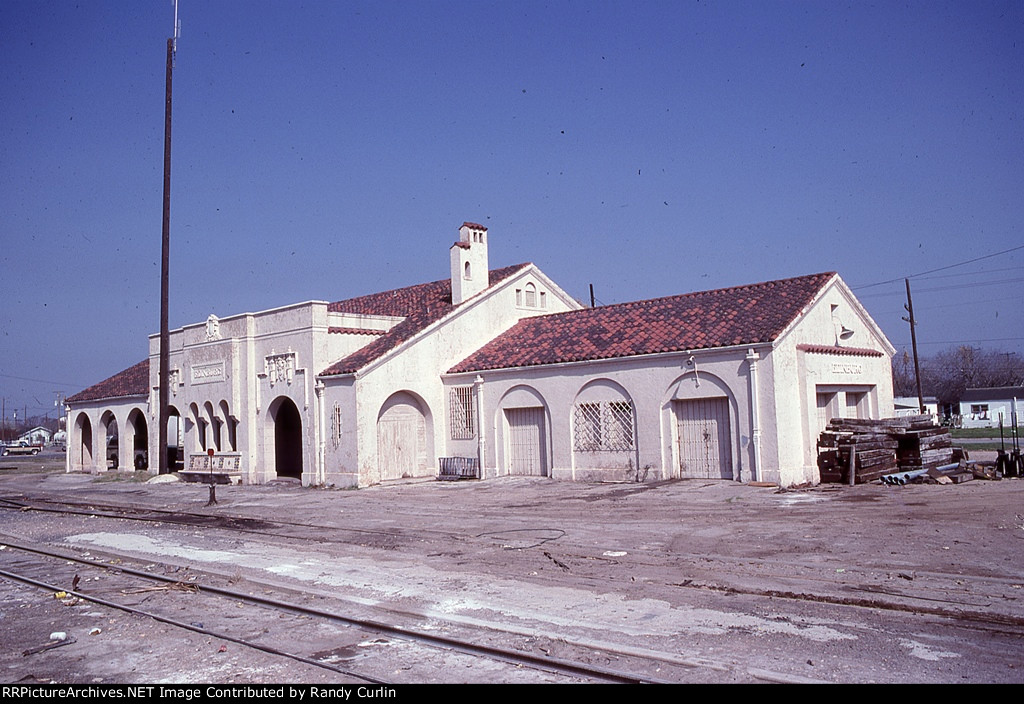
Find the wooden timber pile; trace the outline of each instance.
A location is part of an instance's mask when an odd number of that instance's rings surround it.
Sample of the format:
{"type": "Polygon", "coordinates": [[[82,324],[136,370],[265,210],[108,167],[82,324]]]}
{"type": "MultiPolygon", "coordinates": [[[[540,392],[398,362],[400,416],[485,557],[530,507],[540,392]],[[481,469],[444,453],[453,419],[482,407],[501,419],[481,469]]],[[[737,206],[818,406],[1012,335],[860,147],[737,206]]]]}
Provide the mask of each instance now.
{"type": "Polygon", "coordinates": [[[936,426],[928,415],[910,416],[877,420],[833,418],[820,436],[818,462],[821,481],[850,483],[850,463],[853,456],[855,465],[854,483],[868,483],[892,472],[934,468],[948,464],[952,461],[954,447],[948,429],[936,426]]]}

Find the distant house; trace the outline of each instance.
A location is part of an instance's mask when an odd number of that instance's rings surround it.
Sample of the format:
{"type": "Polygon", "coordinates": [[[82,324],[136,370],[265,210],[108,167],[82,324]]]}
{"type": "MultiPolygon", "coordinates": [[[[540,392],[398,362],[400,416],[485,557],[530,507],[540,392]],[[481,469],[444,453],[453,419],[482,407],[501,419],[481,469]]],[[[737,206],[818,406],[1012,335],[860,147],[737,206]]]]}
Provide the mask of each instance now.
{"type": "Polygon", "coordinates": [[[37,426],[19,435],[17,441],[24,441],[32,445],[46,445],[51,441],[52,435],[51,431],[41,426],[37,426]]]}
{"type": "Polygon", "coordinates": [[[1024,386],[1014,386],[1011,387],[975,388],[965,390],[960,401],[960,412],[962,419],[962,428],[998,428],[1001,416],[1004,428],[1013,425],[1013,406],[1016,401],[1018,424],[1024,420],[1024,386]]]}
{"type": "MultiPolygon", "coordinates": [[[[366,486],[394,480],[437,476],[440,464],[476,465],[482,478],[526,474],[560,479],[633,481],[684,478],[774,481],[786,486],[817,481],[816,439],[831,417],[876,418],[892,416],[891,345],[837,273],[833,272],[586,309],[531,263],[489,269],[487,227],[465,222],[449,252],[449,278],[334,302],[314,301],[193,323],[170,333],[168,445],[181,450],[185,465],[201,467],[211,451],[218,467],[228,465],[248,484],[289,477],[308,485],[366,486]]],[[[119,468],[132,468],[132,452],[158,456],[159,363],[158,337],[151,336],[149,359],[69,398],[67,471],[107,471],[102,439],[118,434],[119,468]]]]}
{"type": "MultiPolygon", "coordinates": [[[[898,397],[894,397],[894,417],[900,417],[920,414],[921,412],[918,398],[910,396],[902,396],[898,397]]],[[[930,415],[938,423],[939,415],[938,399],[933,396],[926,396],[924,399],[925,413],[930,415]]]]}

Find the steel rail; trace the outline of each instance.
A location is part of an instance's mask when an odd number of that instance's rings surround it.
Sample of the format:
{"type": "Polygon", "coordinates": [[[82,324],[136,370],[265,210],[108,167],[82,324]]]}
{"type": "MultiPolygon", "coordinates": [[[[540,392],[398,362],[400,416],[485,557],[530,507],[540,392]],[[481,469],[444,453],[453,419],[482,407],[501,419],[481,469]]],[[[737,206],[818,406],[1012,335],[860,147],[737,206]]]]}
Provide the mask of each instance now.
{"type": "MultiPolygon", "coordinates": [[[[261,596],[243,594],[237,591],[209,585],[193,584],[199,591],[276,609],[330,620],[432,646],[449,649],[471,655],[480,655],[517,665],[524,665],[558,674],[569,674],[604,680],[613,683],[653,683],[668,684],[672,682],[642,677],[605,668],[599,668],[562,659],[537,656],[519,651],[473,643],[441,635],[433,634],[379,621],[348,616],[261,596]]],[[[79,563],[166,583],[175,583],[181,580],[120,565],[112,566],[60,552],[55,552],[10,541],[3,537],[2,544],[21,551],[79,563]]],[[[199,632],[219,636],[204,629],[155,616],[155,618],[199,632]]],[[[314,661],[309,662],[363,679],[368,678],[314,661]]],[[[64,589],[67,593],[99,603],[104,603],[97,598],[64,589]]],[[[114,604],[103,604],[117,608],[132,609],[114,604]]],[[[6,572],[0,571],[0,576],[9,576],[6,572]]],[[[257,644],[252,644],[259,649],[267,649],[257,644]]],[[[151,615],[140,611],[140,615],[151,615]]]]}
{"type": "MultiPolygon", "coordinates": [[[[688,583],[673,586],[755,596],[765,596],[807,602],[919,614],[958,619],[971,623],[976,628],[997,632],[1005,632],[1004,627],[1024,627],[1024,618],[999,614],[991,614],[963,609],[963,600],[945,600],[962,608],[956,609],[922,605],[921,601],[940,602],[944,600],[876,589],[855,588],[861,592],[900,598],[911,603],[901,603],[882,599],[768,589],[740,588],[721,583],[693,580],[688,583]]],[[[126,513],[131,511],[150,512],[160,514],[193,516],[198,518],[243,521],[261,521],[265,523],[315,529],[350,530],[363,533],[394,537],[402,537],[392,532],[352,529],[240,516],[227,516],[144,507],[131,507],[83,502],[69,502],[40,499],[46,503],[62,506],[101,506],[111,513],[98,510],[58,508],[34,506],[8,497],[0,497],[0,509],[5,502],[24,510],[105,517],[175,525],[190,525],[183,522],[147,516],[133,516],[126,513]]],[[[229,525],[215,526],[221,529],[295,540],[297,536],[229,525]]],[[[754,562],[753,558],[720,557],[716,558],[731,563],[754,562]]],[[[801,580],[833,584],[830,580],[804,575],[801,580]]],[[[962,578],[961,574],[937,573],[928,572],[929,576],[962,578]]],[[[436,534],[451,538],[464,537],[463,534],[435,531],[436,534]]],[[[351,545],[351,541],[320,538],[327,542],[351,545]]],[[[581,558],[595,557],[566,551],[565,555],[581,558]]],[[[787,566],[804,567],[803,563],[785,562],[787,566]]],[[[634,560],[638,564],[652,566],[648,561],[634,560]]],[[[1015,581],[1006,577],[996,581],[1009,582],[1015,581]]],[[[703,554],[690,556],[706,558],[710,556],[703,554]]],[[[766,562],[759,559],[758,564],[764,566],[766,562]]]]}
{"type": "MultiPolygon", "coordinates": [[[[184,622],[141,609],[105,599],[85,593],[60,587],[25,576],[0,569],[0,576],[52,592],[62,591],[71,596],[106,607],[149,618],[175,627],[213,637],[274,655],[287,658],[310,665],[329,670],[375,684],[392,684],[387,682],[340,668],[333,665],[264,645],[184,622]]],[[[97,563],[78,560],[96,567],[107,567],[97,563]]],[[[8,543],[4,543],[9,547],[19,547],[8,543]]],[[[132,572],[119,568],[120,572],[132,572]]]]}

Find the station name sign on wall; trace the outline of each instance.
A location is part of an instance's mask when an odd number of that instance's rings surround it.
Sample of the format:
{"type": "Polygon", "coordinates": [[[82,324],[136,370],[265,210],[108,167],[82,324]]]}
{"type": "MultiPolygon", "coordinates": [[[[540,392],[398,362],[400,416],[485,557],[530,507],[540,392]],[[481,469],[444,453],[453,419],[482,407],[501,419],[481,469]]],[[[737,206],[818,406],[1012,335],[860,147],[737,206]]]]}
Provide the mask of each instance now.
{"type": "Polygon", "coordinates": [[[216,382],[224,380],[225,376],[225,369],[224,362],[219,362],[210,364],[194,365],[191,368],[191,381],[192,385],[216,382]]]}

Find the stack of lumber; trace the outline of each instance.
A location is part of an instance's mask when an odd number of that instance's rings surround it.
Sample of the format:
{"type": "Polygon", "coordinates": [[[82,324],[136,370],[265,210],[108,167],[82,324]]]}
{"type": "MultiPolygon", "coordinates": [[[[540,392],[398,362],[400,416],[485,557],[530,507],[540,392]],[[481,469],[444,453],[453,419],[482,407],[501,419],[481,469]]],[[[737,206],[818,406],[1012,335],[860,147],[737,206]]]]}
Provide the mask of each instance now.
{"type": "Polygon", "coordinates": [[[897,471],[897,457],[898,441],[889,433],[889,428],[880,421],[840,418],[830,420],[827,428],[819,437],[819,468],[822,482],[849,482],[851,455],[855,455],[855,483],[863,483],[875,480],[885,474],[897,471]]]}
{"type": "Polygon", "coordinates": [[[876,420],[837,418],[830,420],[826,430],[821,433],[818,444],[819,451],[818,462],[822,482],[849,482],[851,456],[855,456],[854,483],[871,482],[888,473],[941,466],[951,463],[953,454],[952,440],[948,429],[936,426],[928,415],[915,415],[905,417],[876,420]]]}

